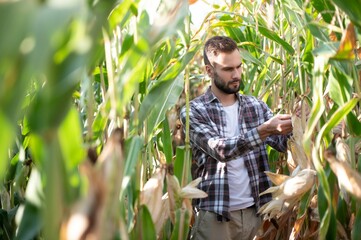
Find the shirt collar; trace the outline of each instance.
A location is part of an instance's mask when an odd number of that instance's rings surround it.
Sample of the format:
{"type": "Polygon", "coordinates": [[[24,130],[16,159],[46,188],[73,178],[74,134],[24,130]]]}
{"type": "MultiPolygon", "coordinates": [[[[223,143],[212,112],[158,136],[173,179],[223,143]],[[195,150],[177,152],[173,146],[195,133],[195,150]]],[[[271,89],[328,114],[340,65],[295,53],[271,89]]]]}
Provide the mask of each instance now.
{"type": "MultiPolygon", "coordinates": [[[[211,90],[211,89],[210,85],[204,95],[205,97],[205,101],[208,103],[215,101],[221,102],[218,99],[211,90]]],[[[236,93],[236,96],[240,104],[242,101],[242,94],[238,93],[236,93]]]]}

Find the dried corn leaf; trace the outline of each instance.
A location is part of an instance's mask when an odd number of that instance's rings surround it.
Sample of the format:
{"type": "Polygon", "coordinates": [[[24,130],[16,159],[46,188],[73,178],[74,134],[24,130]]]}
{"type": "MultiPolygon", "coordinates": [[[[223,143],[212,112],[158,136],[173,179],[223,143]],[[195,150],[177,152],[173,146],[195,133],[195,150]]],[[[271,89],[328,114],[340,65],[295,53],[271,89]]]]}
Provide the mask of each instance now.
{"type": "Polygon", "coordinates": [[[76,203],[68,220],[64,222],[61,228],[61,239],[108,239],[116,233],[118,226],[118,219],[119,197],[123,175],[123,133],[122,129],[118,128],[112,132],[110,137],[106,143],[102,152],[98,158],[95,165],[90,164],[90,161],[85,161],[80,167],[81,174],[86,175],[89,188],[85,198],[76,203]]]}
{"type": "Polygon", "coordinates": [[[168,193],[167,193],[162,196],[161,203],[158,204],[161,206],[161,212],[158,219],[156,219],[156,221],[154,223],[156,230],[157,234],[161,234],[160,233],[166,221],[170,216],[169,202],[168,197],[168,193]]]}
{"type": "Polygon", "coordinates": [[[175,176],[168,173],[166,174],[167,184],[167,188],[169,204],[170,216],[173,223],[174,225],[175,221],[175,213],[176,209],[180,208],[182,203],[180,198],[179,195],[179,194],[181,191],[180,185],[178,180],[175,176]]]}
{"type": "Polygon", "coordinates": [[[354,59],[355,57],[356,41],[356,37],[354,25],[351,23],[350,22],[347,28],[342,37],[339,48],[335,56],[336,57],[339,59],[354,59]]]}
{"type": "Polygon", "coordinates": [[[337,220],[337,231],[339,239],[349,240],[347,239],[349,239],[345,229],[343,225],[340,223],[341,222],[337,220]]]}
{"type": "Polygon", "coordinates": [[[1,189],[0,196],[2,209],[6,211],[9,211],[11,208],[10,200],[10,196],[8,192],[4,186],[2,186],[1,189]]]}
{"type": "Polygon", "coordinates": [[[357,154],[361,154],[361,141],[360,141],[356,143],[355,146],[355,153],[357,154]]]}
{"type": "Polygon", "coordinates": [[[100,233],[99,217],[104,210],[104,203],[106,192],[106,186],[103,179],[101,172],[92,165],[89,161],[85,161],[80,167],[81,174],[86,176],[88,183],[89,188],[87,194],[84,198],[80,200],[73,206],[70,217],[62,224],[61,229],[60,239],[70,239],[74,240],[87,239],[96,239],[100,237],[101,231],[100,233]]]}
{"type": "Polygon", "coordinates": [[[300,239],[298,238],[302,229],[302,227],[306,218],[306,213],[303,214],[303,215],[296,220],[294,224],[290,235],[289,240],[293,240],[300,239]]]}
{"type": "Polygon", "coordinates": [[[351,165],[351,157],[350,148],[348,144],[347,144],[343,138],[339,137],[337,138],[336,139],[336,146],[335,144],[336,152],[336,157],[338,161],[344,162],[350,165],[351,165]]]}
{"type": "Polygon", "coordinates": [[[140,194],[140,203],[146,205],[152,217],[153,222],[155,223],[160,217],[162,213],[162,202],[163,190],[165,173],[165,169],[161,168],[158,168],[153,175],[146,183],[143,188],[143,189],[140,194]]]}
{"type": "Polygon", "coordinates": [[[345,188],[348,192],[355,196],[359,199],[361,199],[361,177],[359,173],[355,170],[350,167],[347,163],[338,161],[333,153],[329,150],[327,150],[324,155],[326,160],[330,163],[330,166],[332,170],[336,175],[338,179],[340,185],[345,188]]]}

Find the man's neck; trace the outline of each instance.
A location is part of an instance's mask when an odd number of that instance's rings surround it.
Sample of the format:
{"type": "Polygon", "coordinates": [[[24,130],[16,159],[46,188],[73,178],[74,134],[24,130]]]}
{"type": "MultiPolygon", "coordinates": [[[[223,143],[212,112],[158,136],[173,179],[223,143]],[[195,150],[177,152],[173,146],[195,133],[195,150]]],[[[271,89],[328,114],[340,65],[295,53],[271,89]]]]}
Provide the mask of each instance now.
{"type": "Polygon", "coordinates": [[[212,85],[211,88],[211,90],[215,96],[216,96],[223,106],[229,106],[235,103],[237,99],[236,94],[228,94],[221,91],[219,89],[212,85]]]}

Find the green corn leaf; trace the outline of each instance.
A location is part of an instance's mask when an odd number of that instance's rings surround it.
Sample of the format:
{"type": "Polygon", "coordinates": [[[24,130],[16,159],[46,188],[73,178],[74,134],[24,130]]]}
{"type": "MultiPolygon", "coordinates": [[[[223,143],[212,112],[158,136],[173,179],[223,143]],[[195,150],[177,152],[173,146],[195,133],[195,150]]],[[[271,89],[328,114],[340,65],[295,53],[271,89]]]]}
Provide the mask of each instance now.
{"type": "Polygon", "coordinates": [[[279,37],[278,34],[264,27],[260,26],[259,25],[258,31],[264,36],[274,41],[282,46],[289,54],[293,55],[295,51],[291,45],[279,37]]]}
{"type": "Polygon", "coordinates": [[[329,40],[327,34],[318,27],[312,19],[312,17],[307,13],[304,14],[304,15],[307,21],[307,27],[310,31],[312,35],[323,42],[328,42],[329,40]]]}
{"type": "Polygon", "coordinates": [[[171,81],[165,81],[161,82],[152,88],[148,94],[144,99],[142,103],[140,108],[139,121],[140,123],[144,122],[147,113],[148,117],[147,126],[148,131],[147,134],[150,135],[152,131],[156,128],[159,123],[164,120],[166,111],[171,107],[177,102],[179,97],[183,90],[183,76],[182,74],[171,81]]]}
{"type": "Polygon", "coordinates": [[[41,211],[41,207],[43,203],[43,198],[44,198],[42,189],[43,183],[42,185],[41,177],[39,171],[35,168],[33,168],[31,173],[26,191],[26,201],[23,209],[20,208],[17,216],[20,220],[19,227],[16,233],[16,239],[21,240],[26,239],[31,240],[29,239],[34,239],[41,230],[44,224],[43,217],[41,211]]]}
{"type": "Polygon", "coordinates": [[[241,24],[242,23],[232,20],[223,20],[225,21],[220,21],[212,24],[210,27],[213,28],[221,27],[224,28],[229,27],[227,28],[233,27],[231,28],[235,27],[239,27],[241,24]]]}
{"type": "Polygon", "coordinates": [[[325,239],[332,240],[336,240],[337,234],[337,221],[333,208],[331,208],[330,221],[327,233],[325,239]]]}
{"type": "Polygon", "coordinates": [[[140,208],[137,215],[136,224],[131,234],[132,238],[130,239],[157,239],[156,236],[156,232],[154,224],[149,211],[147,207],[144,205],[140,207],[140,208]]]}
{"type": "Polygon", "coordinates": [[[311,0],[311,3],[314,8],[321,14],[324,20],[328,23],[330,23],[333,17],[335,11],[335,7],[332,4],[330,0],[311,0]]]}
{"type": "MultiPolygon", "coordinates": [[[[119,73],[120,79],[118,82],[118,88],[120,92],[120,101],[117,102],[117,106],[120,110],[124,105],[128,104],[138,87],[140,82],[142,82],[150,77],[147,72],[143,69],[147,69],[147,65],[149,60],[150,47],[144,39],[142,39],[135,45],[130,48],[119,60],[124,63],[124,65],[119,73]]],[[[111,51],[107,53],[111,56],[111,51]]]]}
{"type": "Polygon", "coordinates": [[[113,29],[117,26],[119,26],[121,27],[125,25],[129,20],[129,19],[132,15],[131,16],[132,11],[129,11],[130,7],[134,4],[135,4],[140,1],[129,0],[125,0],[127,1],[121,1],[111,12],[108,18],[108,19],[111,29],[113,29]]]}
{"type": "Polygon", "coordinates": [[[340,106],[342,105],[349,100],[350,100],[352,92],[352,83],[353,79],[342,72],[335,67],[333,68],[332,69],[331,74],[329,78],[329,83],[328,81],[329,87],[330,97],[334,100],[336,104],[340,106]]]}
{"type": "Polygon", "coordinates": [[[361,239],[361,231],[359,231],[361,228],[361,208],[359,208],[356,214],[355,222],[353,226],[352,233],[352,240],[356,240],[361,239]]]}
{"type": "Polygon", "coordinates": [[[359,99],[357,98],[353,98],[342,106],[340,106],[330,118],[323,126],[319,132],[316,139],[316,142],[319,143],[321,142],[323,137],[327,134],[332,131],[332,127],[333,129],[341,120],[345,118],[348,114],[356,105],[359,101],[359,99]]]}
{"type": "Polygon", "coordinates": [[[0,176],[1,180],[3,178],[8,165],[9,158],[8,155],[8,150],[11,145],[13,141],[14,134],[13,130],[14,130],[12,125],[8,120],[3,114],[1,110],[0,112],[0,124],[1,128],[0,135],[0,176]]]}
{"type": "Polygon", "coordinates": [[[337,214],[337,219],[343,226],[347,226],[348,222],[347,223],[348,215],[347,204],[345,200],[342,197],[341,199],[341,195],[340,195],[338,200],[337,209],[336,216],[337,214]]]}
{"type": "Polygon", "coordinates": [[[184,167],[185,151],[185,147],[183,146],[178,146],[176,149],[176,158],[174,164],[174,174],[178,179],[179,182],[182,182],[182,179],[184,167]]]}
{"type": "Polygon", "coordinates": [[[127,140],[125,146],[126,146],[125,150],[126,154],[126,160],[124,170],[122,185],[121,195],[121,197],[128,185],[134,172],[135,172],[135,168],[138,162],[138,158],[140,153],[143,146],[143,142],[144,142],[143,138],[139,136],[133,136],[132,138],[127,140]]]}
{"type": "Polygon", "coordinates": [[[339,8],[343,10],[358,27],[361,28],[361,7],[360,9],[361,4],[361,0],[332,0],[339,8]]]}
{"type": "Polygon", "coordinates": [[[169,126],[168,118],[166,117],[163,122],[163,130],[162,137],[163,147],[163,151],[165,155],[167,164],[171,164],[173,161],[172,162],[173,151],[171,134],[169,126]]]}
{"type": "Polygon", "coordinates": [[[296,1],[283,1],[283,9],[282,7],[283,12],[290,23],[294,24],[298,29],[303,29],[304,27],[304,21],[302,18],[302,7],[297,6],[296,1]]]}
{"type": "Polygon", "coordinates": [[[357,118],[353,112],[350,112],[347,116],[347,125],[349,130],[351,134],[353,134],[357,136],[361,136],[361,123],[359,119],[357,118]]]}
{"type": "Polygon", "coordinates": [[[148,130],[147,134],[149,135],[157,126],[164,119],[166,111],[171,107],[177,102],[180,95],[183,90],[183,76],[182,72],[191,59],[192,59],[200,47],[200,42],[197,42],[183,57],[182,55],[181,61],[177,62],[169,68],[162,74],[157,82],[151,88],[148,93],[145,97],[140,107],[139,114],[139,122],[143,123],[147,117],[148,119],[148,130]]]}
{"type": "Polygon", "coordinates": [[[58,136],[61,149],[65,161],[65,165],[68,171],[72,171],[77,170],[77,167],[85,157],[85,151],[83,145],[82,134],[82,130],[80,124],[80,117],[78,111],[72,107],[63,121],[58,130],[58,136]]]}
{"type": "Polygon", "coordinates": [[[187,209],[180,208],[175,211],[175,218],[176,220],[174,228],[171,236],[171,240],[180,240],[187,239],[189,228],[190,215],[187,209]]]}
{"type": "Polygon", "coordinates": [[[5,178],[5,182],[10,182],[14,180],[16,175],[17,169],[22,167],[21,165],[23,164],[21,161],[19,165],[19,153],[15,154],[10,161],[10,165],[8,167],[5,178]]]}
{"type": "Polygon", "coordinates": [[[174,41],[170,40],[167,40],[158,48],[155,54],[154,59],[154,63],[155,69],[153,74],[151,74],[155,77],[165,71],[165,69],[171,65],[172,58],[174,57],[176,47],[174,41]]]}
{"type": "Polygon", "coordinates": [[[321,186],[319,186],[318,197],[318,206],[320,217],[321,222],[320,220],[319,238],[322,239],[327,239],[325,238],[326,236],[328,231],[331,215],[331,207],[328,202],[327,199],[324,194],[325,194],[325,192],[321,186]]]}
{"type": "Polygon", "coordinates": [[[43,226],[43,221],[42,217],[41,210],[39,207],[34,205],[34,204],[27,202],[24,207],[23,211],[20,216],[21,221],[15,237],[16,240],[30,240],[36,238],[36,237],[40,232],[43,226]]]}
{"type": "Polygon", "coordinates": [[[244,49],[240,49],[241,55],[244,60],[248,61],[260,66],[261,67],[265,65],[258,59],[251,54],[246,50],[244,49]]]}

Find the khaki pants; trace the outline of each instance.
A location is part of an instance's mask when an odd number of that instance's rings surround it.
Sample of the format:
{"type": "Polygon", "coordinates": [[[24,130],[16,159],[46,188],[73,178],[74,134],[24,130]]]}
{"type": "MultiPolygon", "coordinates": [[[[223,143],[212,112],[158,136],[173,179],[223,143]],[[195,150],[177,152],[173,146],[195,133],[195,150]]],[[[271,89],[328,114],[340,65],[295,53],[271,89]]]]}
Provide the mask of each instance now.
{"type": "Polygon", "coordinates": [[[256,211],[255,207],[230,212],[230,221],[217,221],[217,214],[207,211],[201,210],[197,213],[194,225],[193,226],[191,234],[191,239],[194,240],[252,240],[255,236],[257,232],[261,225],[262,221],[260,217],[256,215],[256,211]]]}

